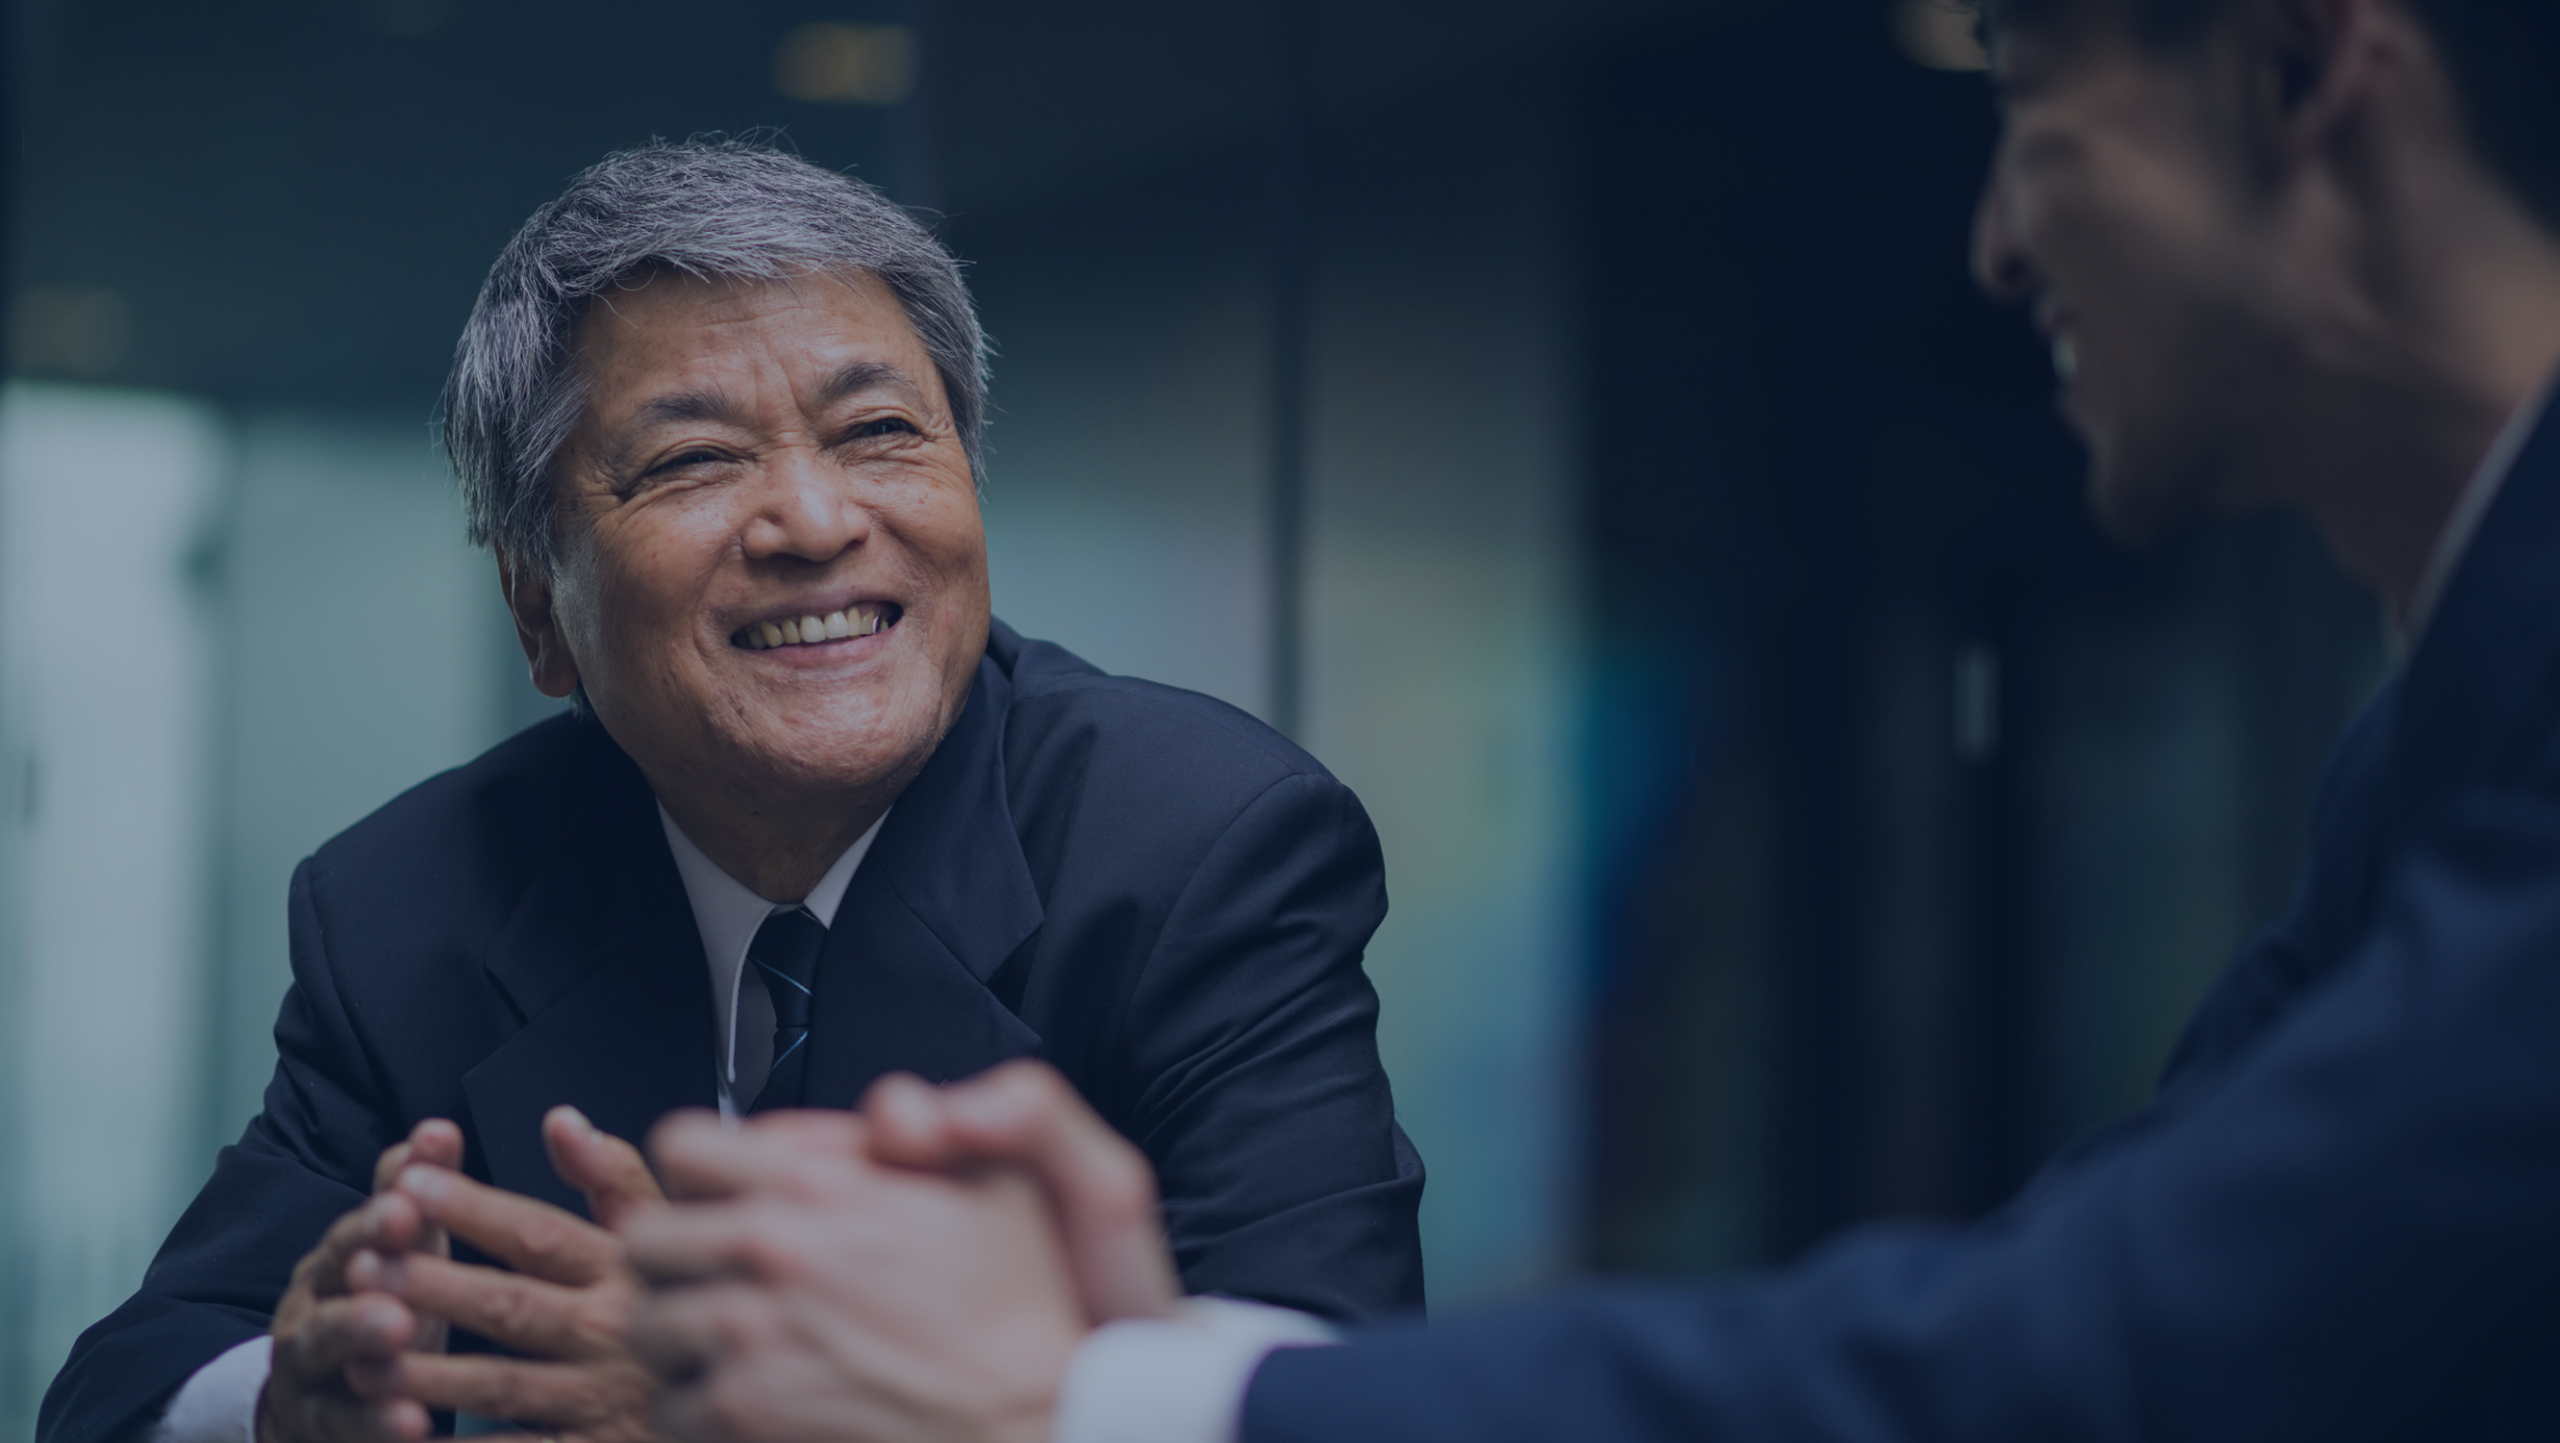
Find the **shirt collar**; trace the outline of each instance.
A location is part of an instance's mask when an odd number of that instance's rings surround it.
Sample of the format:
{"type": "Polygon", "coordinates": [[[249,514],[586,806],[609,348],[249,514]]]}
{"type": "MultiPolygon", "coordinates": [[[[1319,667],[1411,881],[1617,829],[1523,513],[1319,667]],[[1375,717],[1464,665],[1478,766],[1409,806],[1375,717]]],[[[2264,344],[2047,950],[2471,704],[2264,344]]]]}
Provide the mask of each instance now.
{"type": "Polygon", "coordinates": [[[2547,382],[2510,415],[2462,490],[2435,545],[2412,602],[2398,652],[2404,657],[2413,652],[2474,539],[2481,523],[2504,484],[2517,457],[2536,430],[2554,386],[2547,382]]]}
{"type": "Polygon", "coordinates": [[[699,931],[709,971],[724,1084],[735,1084],[735,1027],[739,988],[748,946],[768,915],[797,905],[810,911],[823,925],[831,927],[852,878],[885,822],[886,813],[841,854],[804,899],[797,903],[772,903],[726,873],[691,841],[660,802],[658,812],[699,931]]]}

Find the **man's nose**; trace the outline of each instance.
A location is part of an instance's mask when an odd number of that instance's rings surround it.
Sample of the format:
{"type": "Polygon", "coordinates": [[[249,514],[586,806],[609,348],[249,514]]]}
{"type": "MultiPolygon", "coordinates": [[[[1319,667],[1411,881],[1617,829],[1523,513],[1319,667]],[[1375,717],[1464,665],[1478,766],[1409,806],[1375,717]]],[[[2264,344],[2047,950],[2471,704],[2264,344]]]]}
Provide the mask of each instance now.
{"type": "Polygon", "coordinates": [[[1995,173],[1985,180],[1975,208],[1971,252],[1972,271],[1978,286],[1993,299],[2005,302],[2022,302],[2031,296],[2035,287],[2034,269],[2017,243],[1995,173]]]}
{"type": "Polygon", "coordinates": [[[755,559],[786,555],[812,561],[828,561],[867,537],[872,523],[869,512],[862,504],[851,476],[817,452],[793,447],[776,456],[770,466],[756,512],[742,540],[748,557],[755,559]]]}

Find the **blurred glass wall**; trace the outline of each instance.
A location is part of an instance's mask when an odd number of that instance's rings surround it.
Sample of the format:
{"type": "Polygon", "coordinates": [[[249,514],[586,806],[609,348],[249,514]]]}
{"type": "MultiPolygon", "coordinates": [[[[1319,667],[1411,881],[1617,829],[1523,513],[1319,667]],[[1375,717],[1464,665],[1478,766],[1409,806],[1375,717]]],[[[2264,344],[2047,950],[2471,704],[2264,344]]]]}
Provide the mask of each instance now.
{"type": "Polygon", "coordinates": [[[81,1328],[128,1292],[193,1183],[195,1121],[189,1105],[203,1079],[210,733],[215,712],[212,620],[201,585],[203,528],[215,510],[227,460],[224,431],[206,407],[174,398],[16,384],[0,395],[0,766],[5,766],[5,822],[0,822],[0,1018],[5,1018],[5,1121],[0,1121],[7,1253],[0,1260],[0,1330],[12,1412],[0,1425],[24,1433],[24,1401],[81,1328]]]}
{"type": "MultiPolygon", "coordinates": [[[[1460,1302],[1555,1277],[1575,1255],[1580,854],[1576,761],[1582,637],[1574,432],[1580,423],[1561,213],[1568,157],[1554,106],[1396,112],[1392,145],[1326,151],[1328,218],[1314,236],[1303,741],[1362,797],[1386,846],[1390,912],[1368,956],[1383,1002],[1381,1041],[1404,1121],[1430,1168],[1424,1231],[1434,1301],[1460,1302]]],[[[1193,687],[1271,714],[1270,296],[1253,170],[1202,166],[1097,189],[1068,211],[956,225],[1000,348],[988,513],[997,611],[1019,628],[1059,640],[1105,667],[1193,687]]]]}
{"type": "Polygon", "coordinates": [[[0,410],[0,627],[11,793],[5,858],[9,1084],[5,1104],[8,1375],[11,1436],[29,1428],[34,1400],[78,1332],[123,1299],[212,1160],[257,1109],[275,1060],[268,1032],[287,981],[284,888],[292,867],[320,841],[432,772],[467,759],[545,704],[521,678],[489,564],[462,545],[453,490],[420,424],[273,414],[243,416],[164,394],[55,383],[15,383],[0,410]]]}

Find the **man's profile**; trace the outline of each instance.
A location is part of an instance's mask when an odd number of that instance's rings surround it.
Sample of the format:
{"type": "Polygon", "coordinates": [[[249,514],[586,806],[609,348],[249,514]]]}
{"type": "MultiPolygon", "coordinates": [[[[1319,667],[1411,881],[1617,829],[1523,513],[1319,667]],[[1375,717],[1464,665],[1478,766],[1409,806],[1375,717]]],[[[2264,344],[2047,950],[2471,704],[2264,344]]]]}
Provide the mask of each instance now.
{"type": "Polygon", "coordinates": [[[651,1384],[621,1339],[637,1284],[608,1225],[659,1194],[632,1144],[667,1110],[847,1107],[883,1072],[958,1078],[1010,1057],[1041,1055],[1080,1080],[1166,1177],[1184,1283],[1354,1320],[1420,1306],[1419,1161],[1395,1125],[1361,953],[1386,907],[1377,840],[1357,800],[1308,755],[1233,707],[1100,671],[993,618],[979,500],[986,347],[955,259],[877,190],[764,146],[705,140],[611,155],[528,219],[492,267],[454,357],[444,418],[474,540],[492,551],[536,685],[575,708],[406,793],[315,851],[291,882],[292,972],[266,1105],[184,1215],[134,1298],[82,1337],[45,1399],[38,1437],[56,1443],[148,1436],[180,1443],[297,1443],[422,1437],[441,1415],[568,1438],[645,1438],[651,1384]]]}
{"type": "Polygon", "coordinates": [[[2547,403],[2560,360],[2560,7],[2543,0],[2002,0],[1987,17],[2004,127],[1976,224],[1976,274],[1994,298],[2024,304],[2052,342],[2067,415],[2089,443],[2093,503],[2112,528],[2138,539],[2232,510],[2283,504],[2308,514],[2401,632],[2406,661],[2343,738],[2313,821],[2314,850],[2291,908],[2241,950],[2195,1015],[2150,1106],[2055,1161],[2015,1200],[1978,1224],[1856,1230],[1786,1272],[1721,1287],[1610,1287],[1319,1347],[1305,1318],[1176,1298],[1145,1286],[1144,1163],[1030,1063],[940,1092],[892,1079],[830,1152],[808,1122],[722,1132],[693,1117],[663,1125],[655,1154],[698,1202],[635,1210],[625,1233],[658,1291],[639,1324],[643,1353],[671,1389],[663,1412],[683,1438],[1054,1438],[1060,1443],[1307,1443],[1378,1439],[2195,1440],[2519,1439],[2559,1437],[2560,1138],[2560,421],[2547,403]],[[969,1327],[903,1306],[912,1278],[843,1278],[815,1264],[850,1218],[913,1207],[919,1188],[971,1207],[977,1233],[1047,1239],[1065,1266],[995,1277],[972,1248],[948,1248],[928,1275],[996,1321],[1037,1331],[1016,1370],[977,1396],[1034,1408],[907,1391],[862,1360],[891,1345],[938,1356],[969,1327]],[[928,1168],[994,1161],[1040,1177],[1056,1205],[928,1168]],[[770,1222],[790,1245],[758,1263],[740,1248],[747,1219],[770,1222]],[[1078,1300],[1107,1325],[1043,1332],[1078,1300]],[[768,1404],[753,1383],[801,1380],[768,1404]]]}

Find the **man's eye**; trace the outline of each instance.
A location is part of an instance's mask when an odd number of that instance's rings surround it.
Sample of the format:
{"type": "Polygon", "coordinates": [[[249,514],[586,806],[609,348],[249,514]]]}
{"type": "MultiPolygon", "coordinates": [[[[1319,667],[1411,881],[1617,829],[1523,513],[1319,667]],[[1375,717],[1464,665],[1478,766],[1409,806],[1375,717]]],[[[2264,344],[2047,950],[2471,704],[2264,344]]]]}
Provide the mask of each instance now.
{"type": "Polygon", "coordinates": [[[903,417],[884,417],[859,424],[853,429],[852,438],[859,439],[898,434],[916,434],[917,427],[903,417]]]}
{"type": "Polygon", "coordinates": [[[663,461],[651,469],[650,474],[661,474],[694,466],[715,463],[722,459],[718,453],[697,449],[680,453],[663,461]]]}

